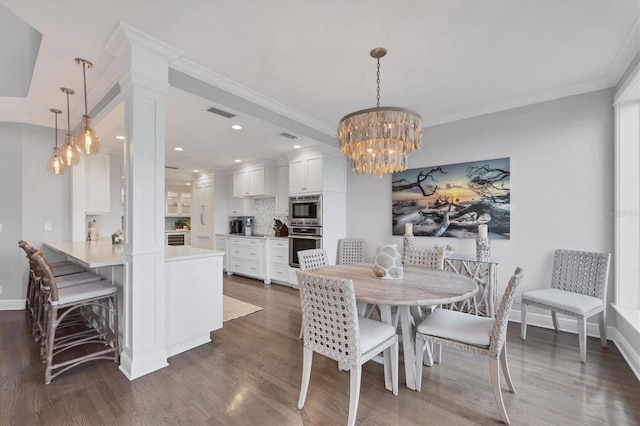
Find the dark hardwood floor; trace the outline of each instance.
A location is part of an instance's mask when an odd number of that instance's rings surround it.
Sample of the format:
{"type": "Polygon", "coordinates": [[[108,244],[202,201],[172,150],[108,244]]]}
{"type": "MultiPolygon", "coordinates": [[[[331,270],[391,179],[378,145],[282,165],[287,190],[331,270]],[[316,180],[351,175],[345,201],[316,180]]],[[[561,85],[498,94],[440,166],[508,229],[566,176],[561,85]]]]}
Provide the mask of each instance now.
{"type": "MultiPolygon", "coordinates": [[[[76,368],[43,385],[44,369],[22,311],[0,311],[0,424],[19,425],[52,424],[104,424],[113,425],[146,424],[296,425],[305,424],[329,425],[346,423],[348,410],[349,374],[337,370],[335,362],[315,354],[310,386],[304,411],[297,409],[302,363],[302,343],[297,338],[300,328],[300,308],[297,290],[273,284],[269,286],[255,280],[225,276],[224,294],[264,307],[262,311],[225,323],[224,328],[212,333],[213,342],[170,358],[168,367],[130,382],[123,376],[113,362],[97,361],[76,368]]],[[[511,323],[507,342],[510,368],[517,393],[502,392],[513,425],[634,425],[640,423],[640,384],[612,341],[608,350],[601,350],[599,340],[589,337],[586,366],[580,362],[576,335],[529,327],[527,342],[519,338],[519,324],[511,323]]],[[[357,423],[362,425],[501,424],[493,396],[486,358],[445,350],[442,364],[423,369],[423,390],[419,393],[405,388],[402,364],[398,397],[384,389],[382,365],[370,361],[364,367],[357,423]]]]}

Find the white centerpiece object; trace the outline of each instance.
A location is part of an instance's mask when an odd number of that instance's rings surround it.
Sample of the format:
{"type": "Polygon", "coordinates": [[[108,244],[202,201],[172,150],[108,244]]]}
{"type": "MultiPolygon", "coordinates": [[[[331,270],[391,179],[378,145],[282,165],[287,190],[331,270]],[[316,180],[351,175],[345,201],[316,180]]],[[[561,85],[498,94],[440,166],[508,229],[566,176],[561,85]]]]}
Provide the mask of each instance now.
{"type": "Polygon", "coordinates": [[[397,248],[397,244],[391,244],[379,243],[376,248],[374,259],[374,264],[372,272],[373,276],[382,279],[398,279],[403,277],[403,270],[402,257],[397,248]]]}

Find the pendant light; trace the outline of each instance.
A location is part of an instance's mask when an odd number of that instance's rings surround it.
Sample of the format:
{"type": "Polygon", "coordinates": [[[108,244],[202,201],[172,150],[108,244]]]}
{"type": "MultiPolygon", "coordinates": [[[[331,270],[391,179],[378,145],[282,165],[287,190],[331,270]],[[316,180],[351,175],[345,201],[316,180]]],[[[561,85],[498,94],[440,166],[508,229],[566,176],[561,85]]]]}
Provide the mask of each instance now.
{"type": "Polygon", "coordinates": [[[69,95],[73,95],[75,91],[71,89],[63,87],[59,89],[66,94],[67,104],[67,132],[66,136],[65,141],[61,149],[61,153],[64,159],[67,166],[74,166],[79,164],[80,158],[80,152],[76,144],[75,137],[71,133],[70,128],[69,99],[69,95]]]}
{"type": "Polygon", "coordinates": [[[409,109],[396,107],[380,107],[380,58],[384,57],[388,51],[384,47],[371,49],[370,56],[377,60],[377,107],[357,111],[347,115],[340,120],[338,131],[339,149],[351,160],[352,170],[357,173],[367,173],[379,178],[388,173],[397,173],[405,170],[408,163],[408,153],[421,148],[422,140],[421,117],[415,112],[409,109]]]}
{"type": "Polygon", "coordinates": [[[57,127],[58,119],[57,121],[58,114],[62,114],[62,111],[57,109],[52,109],[49,110],[55,114],[55,145],[52,156],[48,161],[47,166],[48,171],[52,173],[57,175],[61,175],[65,173],[67,167],[63,159],[59,153],[59,150],[57,142],[58,136],[58,125],[57,127]]]}
{"type": "Polygon", "coordinates": [[[92,125],[92,118],[88,115],[86,81],[86,68],[90,68],[94,65],[85,59],[79,58],[75,58],[75,60],[83,69],[84,95],[85,113],[82,118],[82,122],[80,128],[76,134],[76,143],[79,149],[86,154],[97,154],[100,146],[100,140],[92,125]]]}

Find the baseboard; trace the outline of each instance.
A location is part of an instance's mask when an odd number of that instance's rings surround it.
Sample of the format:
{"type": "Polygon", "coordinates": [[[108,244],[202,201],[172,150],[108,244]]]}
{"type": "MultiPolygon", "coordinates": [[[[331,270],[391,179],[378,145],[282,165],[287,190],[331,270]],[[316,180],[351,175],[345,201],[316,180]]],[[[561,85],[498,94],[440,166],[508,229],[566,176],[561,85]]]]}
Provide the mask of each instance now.
{"type": "Polygon", "coordinates": [[[628,364],[636,376],[636,377],[640,382],[640,353],[638,352],[638,348],[634,348],[624,337],[616,328],[613,336],[613,340],[625,359],[628,364]]]}
{"type": "Polygon", "coordinates": [[[0,300],[0,311],[5,310],[24,310],[25,308],[25,299],[18,299],[16,300],[0,300]]]}

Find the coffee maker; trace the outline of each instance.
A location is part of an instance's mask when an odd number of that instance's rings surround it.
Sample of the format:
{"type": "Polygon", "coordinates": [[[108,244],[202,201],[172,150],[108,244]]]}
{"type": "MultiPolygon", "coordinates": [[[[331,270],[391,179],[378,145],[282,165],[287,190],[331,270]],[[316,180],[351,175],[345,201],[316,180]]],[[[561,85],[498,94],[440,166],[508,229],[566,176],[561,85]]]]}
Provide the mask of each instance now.
{"type": "Polygon", "coordinates": [[[243,222],[240,220],[231,220],[230,223],[230,233],[233,234],[239,234],[243,233],[243,222]]]}

